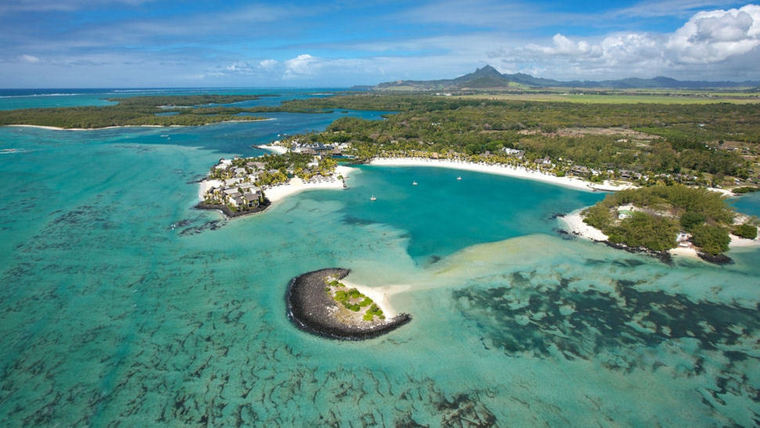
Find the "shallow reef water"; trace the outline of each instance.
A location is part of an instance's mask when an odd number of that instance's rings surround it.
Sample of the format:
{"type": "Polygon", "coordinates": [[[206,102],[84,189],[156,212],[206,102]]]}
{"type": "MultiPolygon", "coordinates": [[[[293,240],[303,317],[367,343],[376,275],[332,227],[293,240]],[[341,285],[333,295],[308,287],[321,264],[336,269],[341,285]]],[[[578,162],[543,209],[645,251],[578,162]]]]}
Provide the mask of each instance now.
{"type": "Polygon", "coordinates": [[[75,132],[0,127],[0,148],[19,149],[0,158],[0,182],[5,190],[0,209],[0,421],[3,426],[90,425],[199,425],[485,426],[588,425],[749,426],[760,424],[760,258],[756,249],[731,252],[736,264],[720,267],[678,258],[673,264],[558,235],[553,214],[588,206],[604,196],[535,182],[439,169],[362,167],[350,177],[348,190],[306,192],[282,201],[261,214],[226,221],[217,213],[194,210],[198,180],[221,156],[260,154],[249,145],[266,143],[280,134],[323,128],[342,112],[319,115],[273,114],[274,121],[164,130],[136,128],[75,132]],[[284,293],[289,280],[303,272],[334,266],[352,268],[351,280],[374,286],[405,284],[409,289],[391,297],[394,308],[414,314],[413,322],[387,335],[363,342],[330,341],[299,331],[285,317],[284,293]]]}

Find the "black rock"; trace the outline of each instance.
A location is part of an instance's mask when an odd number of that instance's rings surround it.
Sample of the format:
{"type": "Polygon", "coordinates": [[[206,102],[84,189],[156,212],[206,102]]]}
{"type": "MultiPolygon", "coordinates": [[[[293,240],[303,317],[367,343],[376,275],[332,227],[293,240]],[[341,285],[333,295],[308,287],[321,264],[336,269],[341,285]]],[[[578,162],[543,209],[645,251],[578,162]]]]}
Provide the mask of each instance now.
{"type": "Polygon", "coordinates": [[[229,218],[238,217],[261,212],[268,208],[271,204],[269,200],[265,198],[263,202],[255,208],[245,211],[233,211],[229,209],[226,205],[208,204],[204,202],[197,204],[195,208],[205,210],[218,210],[225,214],[229,218]]]}
{"type": "Polygon", "coordinates": [[[341,279],[348,275],[350,270],[339,268],[327,268],[303,274],[291,280],[287,289],[286,296],[287,316],[298,328],[309,333],[332,339],[347,340],[363,340],[373,338],[387,333],[411,321],[411,316],[407,314],[400,314],[392,319],[381,322],[368,323],[367,325],[351,325],[338,320],[334,315],[338,309],[338,303],[333,300],[325,290],[326,285],[325,280],[328,276],[341,279]]]}
{"type": "Polygon", "coordinates": [[[698,252],[698,256],[705,261],[719,265],[733,264],[735,262],[731,258],[723,254],[714,255],[702,252],[698,252]]]}

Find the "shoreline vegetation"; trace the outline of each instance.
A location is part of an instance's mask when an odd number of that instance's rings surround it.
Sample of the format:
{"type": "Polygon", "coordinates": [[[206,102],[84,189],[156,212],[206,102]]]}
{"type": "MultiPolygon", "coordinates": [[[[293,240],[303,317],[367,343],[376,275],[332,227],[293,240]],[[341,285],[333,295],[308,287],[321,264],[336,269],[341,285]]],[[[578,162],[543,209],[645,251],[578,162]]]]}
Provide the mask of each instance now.
{"type": "Polygon", "coordinates": [[[703,259],[711,263],[724,264],[733,262],[725,253],[730,248],[760,246],[760,240],[757,240],[759,220],[736,212],[726,204],[723,197],[706,189],[692,188],[680,185],[673,185],[624,190],[610,195],[595,205],[558,217],[565,225],[565,230],[573,235],[633,252],[644,252],[668,262],[672,255],[703,259]]]}
{"type": "Polygon", "coordinates": [[[324,131],[289,137],[261,148],[269,150],[296,145],[346,146],[341,151],[363,163],[375,158],[442,158],[536,170],[558,177],[574,177],[595,183],[616,182],[640,186],[678,183],[700,187],[750,189],[760,188],[760,149],[760,109],[746,105],[716,104],[712,106],[650,103],[634,104],[577,104],[541,101],[520,101],[483,98],[472,99],[430,94],[393,94],[377,92],[285,101],[279,106],[235,107],[233,103],[256,99],[260,96],[205,95],[114,98],[115,106],[12,110],[0,112],[0,124],[27,124],[72,129],[89,129],[113,126],[187,126],[235,120],[258,120],[255,112],[287,112],[320,113],[342,109],[388,111],[384,121],[346,117],[336,120],[324,131]]]}
{"type": "Polygon", "coordinates": [[[236,107],[230,104],[260,99],[261,95],[178,95],[174,96],[144,96],[107,99],[118,104],[113,105],[52,108],[38,108],[0,111],[0,126],[23,126],[54,130],[90,130],[132,126],[143,127],[198,126],[224,122],[261,121],[267,118],[249,115],[250,109],[236,107]]]}
{"type": "Polygon", "coordinates": [[[760,153],[756,142],[760,140],[760,111],[751,106],[720,104],[710,106],[666,104],[616,105],[584,105],[550,102],[473,99],[419,94],[401,95],[371,93],[286,101],[277,107],[238,108],[229,104],[255,99],[259,96],[196,95],[122,98],[115,106],[49,109],[31,109],[0,112],[0,124],[14,123],[21,119],[38,126],[84,129],[115,126],[184,126],[234,120],[258,120],[253,116],[240,116],[256,111],[323,112],[333,109],[394,111],[383,120],[365,120],[346,116],[331,123],[325,131],[292,136],[256,148],[275,153],[256,158],[221,160],[200,185],[198,208],[219,209],[229,217],[260,212],[285,197],[305,190],[344,188],[350,168],[337,165],[333,155],[379,166],[423,166],[459,169],[534,180],[587,191],[618,191],[584,212],[584,223],[600,232],[610,245],[626,249],[642,248],[651,253],[687,253],[691,248],[704,259],[724,263],[732,234],[752,239],[757,235],[757,219],[746,219],[735,225],[728,213],[712,217],[675,199],[662,198],[668,192],[700,194],[696,199],[710,206],[726,205],[713,190],[729,195],[760,189],[760,153]],[[651,195],[659,191],[659,205],[639,200],[621,201],[633,195],[651,195]]]}
{"type": "Polygon", "coordinates": [[[248,122],[269,121],[275,119],[259,117],[261,118],[255,118],[239,120],[240,119],[231,120],[217,121],[196,125],[126,125],[119,125],[91,128],[65,128],[52,126],[32,125],[20,124],[0,125],[9,127],[41,129],[60,131],[93,131],[126,128],[181,128],[189,126],[203,126],[218,123],[231,123],[248,122]]]}
{"type": "Polygon", "coordinates": [[[370,93],[317,99],[294,100],[283,103],[281,110],[322,112],[337,109],[369,110],[395,112],[385,116],[385,120],[370,120],[348,117],[337,119],[325,131],[287,137],[280,143],[286,147],[293,144],[349,145],[344,154],[353,156],[359,161],[368,161],[373,158],[408,158],[457,159],[476,163],[501,164],[546,172],[559,177],[573,176],[596,183],[619,181],[641,186],[678,183],[695,186],[726,189],[748,187],[755,188],[760,185],[760,110],[750,105],[716,104],[712,106],[650,103],[632,104],[578,104],[555,102],[471,99],[423,94],[398,95],[370,93]]]}
{"type": "Polygon", "coordinates": [[[538,181],[585,191],[615,191],[632,188],[632,184],[617,182],[605,181],[601,183],[596,183],[575,177],[559,177],[537,169],[532,170],[522,166],[481,162],[477,163],[455,159],[406,158],[381,158],[372,158],[367,164],[375,166],[418,167],[435,167],[484,173],[538,181]]]}
{"type": "Polygon", "coordinates": [[[366,340],[386,334],[412,321],[411,315],[404,313],[396,313],[388,303],[387,297],[388,291],[369,287],[358,286],[344,280],[351,270],[339,268],[328,268],[302,274],[290,281],[286,293],[287,316],[298,328],[311,334],[332,339],[345,340],[366,340]]]}

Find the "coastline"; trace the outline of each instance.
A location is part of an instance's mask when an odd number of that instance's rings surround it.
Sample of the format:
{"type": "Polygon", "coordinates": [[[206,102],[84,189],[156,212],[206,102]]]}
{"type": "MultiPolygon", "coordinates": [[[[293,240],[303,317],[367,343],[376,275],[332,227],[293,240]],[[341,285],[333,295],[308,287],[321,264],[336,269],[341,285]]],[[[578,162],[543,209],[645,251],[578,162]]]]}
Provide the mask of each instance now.
{"type": "Polygon", "coordinates": [[[383,312],[388,318],[393,318],[400,314],[397,310],[395,310],[390,302],[390,296],[397,293],[407,290],[410,287],[402,285],[391,286],[373,287],[354,283],[343,278],[341,282],[349,288],[355,288],[360,292],[374,301],[374,302],[383,312]]]}
{"type": "MultiPolygon", "coordinates": [[[[578,237],[596,242],[601,242],[613,246],[615,245],[608,242],[608,238],[602,231],[587,224],[583,220],[581,213],[585,208],[581,208],[558,218],[564,225],[564,230],[570,234],[578,237]]],[[[694,246],[684,247],[677,246],[666,251],[672,256],[683,257],[707,261],[701,255],[694,246]]],[[[749,239],[741,238],[729,233],[730,241],[728,249],[753,247],[760,246],[760,239],[749,239]]]]}
{"type": "Polygon", "coordinates": [[[587,224],[583,220],[581,213],[585,208],[581,208],[563,216],[556,217],[565,225],[565,230],[571,234],[579,237],[597,242],[606,242],[609,238],[602,231],[587,224]]]}
{"type": "MultiPolygon", "coordinates": [[[[355,316],[346,317],[346,313],[353,313],[346,310],[325,291],[326,279],[333,278],[341,281],[349,274],[351,270],[340,268],[327,268],[302,274],[292,279],[289,284],[285,295],[287,316],[290,321],[298,328],[311,334],[331,339],[358,341],[374,338],[388,333],[410,322],[412,318],[409,314],[394,314],[392,317],[390,312],[386,312],[386,308],[393,309],[365,293],[381,309],[387,317],[370,321],[363,321],[355,316]]],[[[356,285],[343,282],[348,288],[356,285]]],[[[367,287],[356,288],[363,293],[367,287]]]]}
{"type": "Polygon", "coordinates": [[[469,171],[539,181],[585,191],[593,192],[598,191],[617,191],[636,187],[629,184],[615,184],[608,181],[601,183],[595,183],[574,177],[560,177],[539,171],[520,167],[504,165],[477,163],[462,161],[419,158],[373,158],[368,165],[379,166],[412,167],[435,167],[469,171]]]}
{"type": "Polygon", "coordinates": [[[358,169],[339,165],[336,169],[335,173],[327,181],[314,183],[306,182],[296,177],[292,178],[288,183],[264,189],[265,195],[273,204],[295,194],[305,191],[330,189],[339,190],[344,188],[344,182],[347,177],[358,169]],[[337,178],[342,175],[343,180],[337,178]]]}
{"type": "Polygon", "coordinates": [[[267,204],[259,209],[240,212],[231,212],[228,207],[217,205],[208,205],[204,203],[204,196],[210,188],[223,185],[223,181],[216,179],[209,180],[205,179],[199,183],[198,192],[198,203],[195,208],[201,209],[218,210],[223,214],[230,218],[243,216],[262,212],[276,203],[292,195],[311,190],[341,190],[345,188],[345,179],[358,169],[339,165],[332,176],[321,182],[305,182],[301,179],[296,177],[292,178],[288,183],[264,189],[267,204]],[[344,177],[341,179],[337,178],[340,176],[344,177]]]}
{"type": "Polygon", "coordinates": [[[40,129],[62,131],[91,131],[111,129],[124,128],[162,128],[183,127],[186,125],[166,125],[168,126],[160,125],[124,125],[112,126],[96,128],[63,128],[59,127],[38,125],[16,124],[6,125],[3,126],[12,127],[31,128],[40,129]]]}
{"type": "Polygon", "coordinates": [[[264,150],[269,151],[276,154],[283,154],[288,152],[287,148],[269,143],[271,144],[259,145],[254,145],[253,147],[255,148],[264,150]]]}
{"type": "Polygon", "coordinates": [[[123,128],[177,128],[197,126],[203,126],[224,123],[233,123],[254,122],[276,120],[272,118],[261,118],[263,119],[247,120],[232,120],[206,123],[201,125],[154,125],[150,124],[140,125],[119,125],[94,128],[66,128],[40,125],[16,124],[3,125],[1,126],[11,127],[30,128],[50,130],[61,131],[93,131],[123,128]]]}

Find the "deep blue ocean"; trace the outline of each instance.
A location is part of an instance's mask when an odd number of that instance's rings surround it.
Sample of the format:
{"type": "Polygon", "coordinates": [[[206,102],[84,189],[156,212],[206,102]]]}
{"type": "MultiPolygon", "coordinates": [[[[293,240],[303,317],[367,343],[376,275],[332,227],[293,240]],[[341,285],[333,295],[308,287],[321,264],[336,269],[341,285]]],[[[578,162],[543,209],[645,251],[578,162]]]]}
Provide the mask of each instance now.
{"type": "MultiPolygon", "coordinates": [[[[199,181],[220,157],[260,155],[251,145],[269,143],[280,135],[322,129],[343,115],[382,120],[380,112],[337,111],[329,114],[272,113],[269,121],[176,128],[130,128],[84,131],[0,127],[0,335],[0,426],[230,426],[411,426],[754,426],[760,421],[760,250],[731,250],[735,263],[722,267],[680,258],[671,264],[560,235],[554,215],[592,204],[605,196],[526,180],[436,168],[362,166],[349,177],[347,190],[317,190],[291,196],[258,215],[228,220],[215,212],[195,210],[199,181]],[[413,314],[413,322],[385,336],[364,342],[341,342],[314,337],[295,328],[286,318],[284,292],[291,277],[323,267],[351,268],[351,281],[377,287],[399,285],[406,289],[390,298],[395,309],[413,314]]],[[[0,109],[107,104],[106,98],[147,94],[188,93],[268,93],[250,105],[275,105],[285,99],[330,94],[334,89],[296,90],[108,90],[0,91],[0,109]]],[[[752,194],[733,202],[743,212],[760,215],[760,198],[752,194]]]]}

